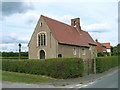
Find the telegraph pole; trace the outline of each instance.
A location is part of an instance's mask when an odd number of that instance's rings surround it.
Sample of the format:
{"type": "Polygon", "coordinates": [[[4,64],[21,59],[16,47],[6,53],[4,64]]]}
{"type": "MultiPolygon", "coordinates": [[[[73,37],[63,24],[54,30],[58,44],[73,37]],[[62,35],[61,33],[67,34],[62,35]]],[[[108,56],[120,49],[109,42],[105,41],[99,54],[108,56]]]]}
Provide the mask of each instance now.
{"type": "Polygon", "coordinates": [[[19,61],[21,56],[21,54],[20,56],[21,48],[21,44],[20,43],[18,44],[19,48],[19,61]]]}

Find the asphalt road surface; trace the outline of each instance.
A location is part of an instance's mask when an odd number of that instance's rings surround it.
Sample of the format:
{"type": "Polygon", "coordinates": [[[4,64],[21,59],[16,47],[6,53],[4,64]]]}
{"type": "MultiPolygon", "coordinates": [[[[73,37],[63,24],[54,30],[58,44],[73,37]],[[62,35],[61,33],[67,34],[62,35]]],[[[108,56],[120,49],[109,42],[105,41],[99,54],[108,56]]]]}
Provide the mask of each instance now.
{"type": "Polygon", "coordinates": [[[118,77],[118,73],[118,71],[114,72],[116,73],[110,74],[108,74],[110,75],[100,80],[95,81],[93,84],[87,86],[86,88],[118,88],[118,78],[120,79],[120,77],[118,77]]]}

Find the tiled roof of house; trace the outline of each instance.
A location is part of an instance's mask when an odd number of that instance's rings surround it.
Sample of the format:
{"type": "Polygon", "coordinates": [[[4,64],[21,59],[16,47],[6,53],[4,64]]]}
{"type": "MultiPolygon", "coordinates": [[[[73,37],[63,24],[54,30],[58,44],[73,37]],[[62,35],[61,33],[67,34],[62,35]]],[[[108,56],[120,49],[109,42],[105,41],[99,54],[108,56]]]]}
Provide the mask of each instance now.
{"type": "Polygon", "coordinates": [[[107,49],[110,49],[110,43],[101,43],[105,46],[106,46],[107,49]]]}
{"type": "Polygon", "coordinates": [[[89,34],[88,32],[82,30],[78,31],[77,30],[76,28],[66,24],[53,19],[49,18],[45,16],[41,15],[41,16],[45,21],[48,26],[53,34],[53,35],[59,43],[68,44],[74,45],[83,46],[89,47],[90,46],[89,43],[92,44],[96,45],[96,43],[95,42],[89,34]]]}
{"type": "Polygon", "coordinates": [[[96,40],[97,48],[98,52],[104,53],[102,52],[106,51],[106,46],[105,46],[97,41],[96,40]]]}

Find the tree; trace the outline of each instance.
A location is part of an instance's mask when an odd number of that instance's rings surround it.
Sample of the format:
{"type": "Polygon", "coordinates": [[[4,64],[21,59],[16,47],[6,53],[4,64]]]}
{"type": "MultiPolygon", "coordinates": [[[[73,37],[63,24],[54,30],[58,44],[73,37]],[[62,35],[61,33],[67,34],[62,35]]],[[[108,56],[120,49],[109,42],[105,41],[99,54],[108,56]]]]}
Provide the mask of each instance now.
{"type": "Polygon", "coordinates": [[[115,56],[120,55],[120,44],[116,45],[118,46],[112,47],[111,45],[111,52],[112,56],[115,56]]]}

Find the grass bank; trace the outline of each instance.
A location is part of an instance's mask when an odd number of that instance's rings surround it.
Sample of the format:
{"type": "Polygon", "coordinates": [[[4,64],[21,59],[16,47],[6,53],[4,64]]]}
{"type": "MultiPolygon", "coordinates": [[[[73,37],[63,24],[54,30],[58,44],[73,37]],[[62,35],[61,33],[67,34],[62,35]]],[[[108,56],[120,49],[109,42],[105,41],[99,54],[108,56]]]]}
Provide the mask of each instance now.
{"type": "Polygon", "coordinates": [[[37,84],[42,83],[46,83],[54,80],[57,80],[53,78],[40,75],[34,75],[22,73],[13,72],[3,71],[0,70],[1,73],[2,71],[2,80],[5,81],[15,82],[28,83],[37,84]]]}

